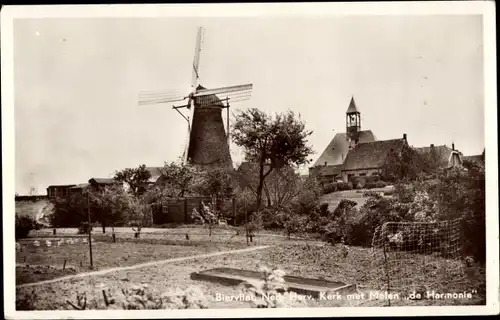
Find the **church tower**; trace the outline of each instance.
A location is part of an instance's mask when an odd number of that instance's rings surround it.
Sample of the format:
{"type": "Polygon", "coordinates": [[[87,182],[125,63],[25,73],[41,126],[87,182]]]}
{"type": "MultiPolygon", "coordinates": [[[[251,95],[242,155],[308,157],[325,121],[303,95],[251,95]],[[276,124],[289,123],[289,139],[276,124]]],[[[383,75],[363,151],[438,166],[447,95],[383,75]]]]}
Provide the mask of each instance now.
{"type": "Polygon", "coordinates": [[[361,117],[353,97],[352,97],[348,108],[346,112],[346,136],[350,146],[351,147],[355,146],[359,141],[359,134],[361,130],[361,117]]]}

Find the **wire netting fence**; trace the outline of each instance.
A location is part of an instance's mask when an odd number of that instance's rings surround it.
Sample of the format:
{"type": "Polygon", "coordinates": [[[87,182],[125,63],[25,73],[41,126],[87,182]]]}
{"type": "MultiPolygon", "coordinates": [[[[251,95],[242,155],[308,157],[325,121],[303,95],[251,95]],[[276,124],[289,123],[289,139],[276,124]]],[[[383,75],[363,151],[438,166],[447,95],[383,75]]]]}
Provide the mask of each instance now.
{"type": "Polygon", "coordinates": [[[410,294],[419,293],[424,296],[446,285],[448,288],[464,279],[464,262],[462,258],[461,219],[433,222],[388,222],[378,227],[375,231],[372,242],[373,267],[378,269],[385,277],[385,286],[379,289],[398,294],[404,297],[410,294]]]}

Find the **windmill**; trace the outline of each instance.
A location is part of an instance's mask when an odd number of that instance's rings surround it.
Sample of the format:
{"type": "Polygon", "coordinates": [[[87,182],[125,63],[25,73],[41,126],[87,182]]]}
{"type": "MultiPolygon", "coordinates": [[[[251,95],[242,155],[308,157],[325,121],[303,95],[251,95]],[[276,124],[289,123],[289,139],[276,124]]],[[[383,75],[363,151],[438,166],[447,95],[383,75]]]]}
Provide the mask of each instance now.
{"type": "Polygon", "coordinates": [[[184,147],[183,162],[206,167],[222,166],[232,168],[232,162],[229,150],[230,141],[229,132],[229,113],[230,103],[247,100],[251,97],[252,84],[237,85],[208,89],[200,85],[200,74],[199,69],[201,48],[204,36],[204,29],[200,26],[197,33],[192,71],[191,92],[187,94],[181,94],[169,92],[144,92],[139,95],[139,105],[147,105],[167,103],[183,103],[177,106],[173,105],[173,109],[177,111],[187,122],[187,140],[184,147]],[[224,129],[222,110],[226,108],[227,133],[224,129]],[[180,111],[185,108],[186,114],[180,111]]]}

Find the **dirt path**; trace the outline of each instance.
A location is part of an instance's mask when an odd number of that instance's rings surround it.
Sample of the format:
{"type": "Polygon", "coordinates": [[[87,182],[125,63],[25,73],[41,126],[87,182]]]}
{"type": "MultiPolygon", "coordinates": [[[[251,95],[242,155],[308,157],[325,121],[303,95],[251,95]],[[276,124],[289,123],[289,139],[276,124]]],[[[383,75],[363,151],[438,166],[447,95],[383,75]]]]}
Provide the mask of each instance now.
{"type": "Polygon", "coordinates": [[[134,265],[125,267],[120,267],[101,270],[81,273],[49,280],[23,284],[16,286],[16,288],[22,288],[35,286],[73,279],[77,278],[81,278],[89,276],[97,276],[106,274],[118,271],[138,269],[140,268],[159,265],[176,262],[194,259],[206,258],[228,254],[233,254],[242,253],[265,249],[271,246],[257,246],[259,247],[254,247],[242,249],[216,252],[206,254],[191,256],[181,257],[157,261],[153,261],[134,265]]]}

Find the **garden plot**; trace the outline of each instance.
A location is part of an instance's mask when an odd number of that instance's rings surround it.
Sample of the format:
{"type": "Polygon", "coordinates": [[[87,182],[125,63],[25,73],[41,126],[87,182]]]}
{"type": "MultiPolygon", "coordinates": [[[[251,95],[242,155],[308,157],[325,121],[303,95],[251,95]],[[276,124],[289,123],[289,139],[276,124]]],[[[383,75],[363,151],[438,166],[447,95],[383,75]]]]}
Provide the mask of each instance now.
{"type": "MultiPolygon", "coordinates": [[[[130,270],[123,270],[104,275],[64,281],[27,288],[17,288],[17,295],[20,299],[34,289],[37,297],[33,302],[33,308],[44,310],[63,309],[72,309],[65,300],[68,297],[75,297],[77,292],[86,291],[89,299],[93,299],[102,303],[103,298],[100,287],[104,286],[119,293],[122,288],[135,284],[146,283],[153,289],[159,292],[164,292],[172,288],[186,288],[193,285],[205,292],[210,308],[249,308],[250,304],[244,301],[217,301],[217,295],[236,296],[242,292],[238,287],[191,279],[191,273],[217,268],[233,268],[257,271],[261,265],[280,268],[286,275],[346,283],[356,285],[359,291],[367,296],[374,292],[380,292],[382,297],[385,283],[384,273],[373,267],[373,257],[372,250],[368,248],[349,247],[349,254],[344,258],[339,249],[330,245],[320,246],[311,246],[309,250],[305,244],[287,244],[256,251],[205,258],[199,258],[130,270]]],[[[431,289],[442,292],[459,292],[476,289],[478,293],[468,300],[447,299],[433,300],[399,300],[391,301],[391,306],[404,305],[475,305],[484,303],[485,295],[484,289],[485,279],[484,271],[476,265],[462,283],[453,283],[449,281],[452,271],[446,279],[440,278],[446,274],[441,272],[423,279],[413,276],[415,283],[429,286],[431,289]]],[[[387,300],[375,299],[355,300],[325,300],[291,301],[291,307],[377,306],[387,306],[387,300]]],[[[407,277],[413,277],[410,272],[407,277]]]]}
{"type": "MultiPolygon", "coordinates": [[[[89,271],[90,260],[88,243],[83,242],[85,238],[77,242],[71,238],[63,240],[65,244],[55,245],[62,240],[31,240],[20,243],[20,248],[16,254],[16,283],[19,284],[51,279],[65,275],[89,271]],[[46,246],[48,241],[52,242],[50,246],[46,246]]],[[[92,245],[93,261],[94,270],[135,265],[141,263],[179,257],[190,256],[232,249],[243,246],[216,244],[208,242],[196,245],[160,244],[153,244],[146,241],[119,241],[115,243],[108,241],[94,241],[92,245]]]]}

